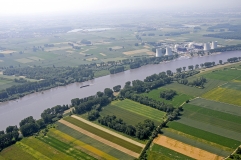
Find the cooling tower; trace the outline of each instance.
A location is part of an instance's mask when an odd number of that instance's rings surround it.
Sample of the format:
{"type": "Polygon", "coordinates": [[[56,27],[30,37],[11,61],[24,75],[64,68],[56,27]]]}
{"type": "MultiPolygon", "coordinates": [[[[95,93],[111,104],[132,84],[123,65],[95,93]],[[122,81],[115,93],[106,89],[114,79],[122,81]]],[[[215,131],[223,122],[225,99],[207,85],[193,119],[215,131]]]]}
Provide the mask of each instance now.
{"type": "Polygon", "coordinates": [[[172,55],[172,51],[171,48],[167,47],[166,48],[166,54],[164,55],[168,55],[166,56],[171,55],[172,55]]]}
{"type": "Polygon", "coordinates": [[[164,54],[162,54],[162,49],[161,48],[157,48],[156,51],[156,57],[160,57],[164,54]]]}
{"type": "Polygon", "coordinates": [[[213,41],[211,45],[211,49],[213,49],[217,48],[217,41],[213,41]]]}
{"type": "Polygon", "coordinates": [[[210,50],[210,44],[208,43],[204,43],[204,51],[206,51],[210,50]]]}

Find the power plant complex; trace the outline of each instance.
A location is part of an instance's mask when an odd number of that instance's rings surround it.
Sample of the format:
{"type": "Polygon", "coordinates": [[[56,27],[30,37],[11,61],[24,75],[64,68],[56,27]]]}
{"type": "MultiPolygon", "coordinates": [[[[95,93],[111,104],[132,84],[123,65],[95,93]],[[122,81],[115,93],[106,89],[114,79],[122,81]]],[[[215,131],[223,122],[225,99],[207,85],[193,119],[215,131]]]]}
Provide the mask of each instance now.
{"type": "Polygon", "coordinates": [[[163,44],[165,45],[165,49],[163,48],[157,48],[156,51],[156,57],[166,56],[173,55],[173,52],[179,53],[194,52],[203,51],[207,52],[211,49],[216,49],[217,47],[217,41],[213,41],[210,43],[199,43],[191,42],[187,44],[181,43],[183,44],[178,43],[180,44],[171,45],[163,44]]]}

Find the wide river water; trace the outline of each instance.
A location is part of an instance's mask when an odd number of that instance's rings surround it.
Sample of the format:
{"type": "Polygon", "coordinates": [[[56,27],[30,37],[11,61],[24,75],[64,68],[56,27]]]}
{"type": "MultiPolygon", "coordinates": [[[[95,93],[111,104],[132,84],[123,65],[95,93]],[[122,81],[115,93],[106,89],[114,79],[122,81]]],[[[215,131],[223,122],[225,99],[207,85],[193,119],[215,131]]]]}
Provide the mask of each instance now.
{"type": "Polygon", "coordinates": [[[105,76],[89,81],[81,83],[76,83],[70,84],[66,86],[57,87],[49,90],[43,91],[43,93],[34,93],[17,100],[0,103],[0,130],[5,130],[6,127],[10,125],[18,125],[21,120],[29,116],[33,116],[35,119],[39,119],[41,114],[45,109],[50,108],[57,105],[70,104],[72,98],[81,98],[93,95],[98,91],[102,91],[106,88],[111,88],[114,86],[119,85],[124,86],[125,82],[132,81],[137,79],[142,80],[146,77],[155,73],[159,73],[163,71],[169,70],[176,71],[176,68],[181,67],[192,65],[200,64],[206,62],[216,62],[216,65],[221,59],[224,62],[226,62],[228,58],[237,57],[241,57],[241,51],[233,51],[231,52],[224,52],[219,54],[202,57],[196,57],[188,59],[184,57],[180,57],[179,59],[169,62],[153,65],[142,66],[141,68],[134,69],[113,75],[109,75],[105,76]],[[81,88],[79,87],[87,84],[91,85],[89,87],[81,88]]]}

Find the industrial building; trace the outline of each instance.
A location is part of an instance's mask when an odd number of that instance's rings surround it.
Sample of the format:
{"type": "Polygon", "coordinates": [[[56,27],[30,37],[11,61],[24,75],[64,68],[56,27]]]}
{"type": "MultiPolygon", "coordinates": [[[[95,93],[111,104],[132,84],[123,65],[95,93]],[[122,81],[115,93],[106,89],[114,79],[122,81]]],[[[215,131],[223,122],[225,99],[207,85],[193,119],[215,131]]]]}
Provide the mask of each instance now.
{"type": "Polygon", "coordinates": [[[163,56],[162,49],[161,48],[157,48],[156,51],[156,57],[160,57],[163,56]]]}
{"type": "Polygon", "coordinates": [[[211,48],[212,49],[218,48],[217,47],[217,41],[212,41],[211,48]]]}
{"type": "Polygon", "coordinates": [[[204,43],[204,51],[209,51],[210,49],[210,44],[208,43],[204,43]]]}
{"type": "Polygon", "coordinates": [[[166,48],[166,54],[165,55],[167,56],[172,55],[172,51],[171,48],[167,47],[166,48]]]}

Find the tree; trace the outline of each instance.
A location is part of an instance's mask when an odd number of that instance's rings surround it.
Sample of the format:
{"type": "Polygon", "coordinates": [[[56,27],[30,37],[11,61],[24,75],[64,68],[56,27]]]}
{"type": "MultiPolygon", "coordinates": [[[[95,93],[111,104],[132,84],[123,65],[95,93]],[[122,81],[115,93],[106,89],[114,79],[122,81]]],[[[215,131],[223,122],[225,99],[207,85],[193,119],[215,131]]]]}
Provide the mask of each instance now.
{"type": "Polygon", "coordinates": [[[177,73],[181,73],[182,68],[181,67],[176,69],[177,73]]]}
{"type": "Polygon", "coordinates": [[[105,88],[104,93],[106,96],[111,97],[113,96],[113,90],[109,88],[105,88]]]}
{"type": "Polygon", "coordinates": [[[212,62],[212,65],[215,66],[215,62],[212,62]]]}
{"type": "Polygon", "coordinates": [[[135,46],[139,46],[139,44],[137,43],[135,43],[135,46]]]}
{"type": "Polygon", "coordinates": [[[104,93],[99,91],[97,93],[98,98],[99,97],[103,97],[104,95],[104,93]]]}
{"type": "Polygon", "coordinates": [[[118,85],[113,87],[114,92],[119,92],[121,88],[121,85],[118,85]]]}
{"type": "Polygon", "coordinates": [[[171,70],[167,70],[166,72],[168,76],[172,76],[173,75],[171,70]]]}
{"type": "Polygon", "coordinates": [[[197,63],[195,66],[195,69],[198,69],[199,67],[199,65],[197,63]]]}
{"type": "Polygon", "coordinates": [[[221,65],[222,64],[222,60],[219,60],[219,64],[221,65]]]}
{"type": "Polygon", "coordinates": [[[109,51],[112,51],[112,48],[109,48],[109,51]]]}
{"type": "Polygon", "coordinates": [[[189,71],[190,70],[193,70],[193,67],[195,66],[192,65],[188,66],[189,71]]]}
{"type": "Polygon", "coordinates": [[[186,69],[185,65],[183,68],[184,72],[186,69]]]}

